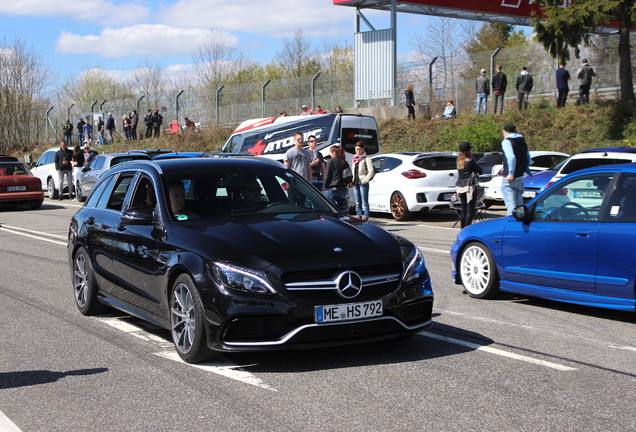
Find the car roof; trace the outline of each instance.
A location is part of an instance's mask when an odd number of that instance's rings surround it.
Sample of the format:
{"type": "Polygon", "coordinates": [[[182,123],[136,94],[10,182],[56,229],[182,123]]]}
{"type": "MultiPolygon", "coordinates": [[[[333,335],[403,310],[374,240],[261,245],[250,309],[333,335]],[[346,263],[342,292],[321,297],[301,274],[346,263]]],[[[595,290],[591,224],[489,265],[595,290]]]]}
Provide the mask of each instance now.
{"type": "Polygon", "coordinates": [[[596,148],[579,151],[578,154],[595,152],[616,153],[636,153],[636,147],[604,147],[600,148],[596,148]]]}
{"type": "Polygon", "coordinates": [[[173,174],[199,170],[220,169],[230,169],[243,168],[248,170],[268,168],[285,169],[285,167],[277,161],[267,158],[249,157],[215,158],[217,157],[190,158],[179,158],[159,160],[140,160],[128,162],[111,168],[112,171],[117,171],[135,169],[155,169],[160,174],[173,174]]]}
{"type": "Polygon", "coordinates": [[[372,156],[372,160],[381,157],[395,157],[406,160],[413,159],[428,157],[439,156],[458,156],[458,152],[398,152],[394,153],[388,153],[377,155],[372,156]]]}
{"type": "Polygon", "coordinates": [[[138,154],[132,153],[105,153],[98,155],[100,156],[104,156],[112,158],[119,157],[146,157],[150,158],[147,154],[141,153],[136,153],[138,154]]]}
{"type": "Polygon", "coordinates": [[[632,163],[624,164],[616,164],[604,165],[587,168],[582,169],[574,172],[564,177],[560,180],[583,174],[589,173],[600,172],[627,172],[636,173],[636,162],[632,163]]]}
{"type": "Polygon", "coordinates": [[[0,155],[0,162],[19,162],[19,159],[11,156],[5,155],[0,155]]]}

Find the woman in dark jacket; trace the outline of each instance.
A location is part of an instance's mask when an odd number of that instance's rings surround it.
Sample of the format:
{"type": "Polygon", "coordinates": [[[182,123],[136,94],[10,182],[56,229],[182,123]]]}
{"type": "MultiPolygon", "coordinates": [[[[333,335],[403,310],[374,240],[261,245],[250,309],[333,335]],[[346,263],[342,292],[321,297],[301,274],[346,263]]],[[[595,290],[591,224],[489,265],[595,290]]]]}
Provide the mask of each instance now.
{"type": "Polygon", "coordinates": [[[471,144],[467,142],[462,142],[459,146],[460,155],[457,160],[458,175],[458,179],[456,183],[456,191],[460,199],[461,207],[461,229],[472,223],[477,197],[475,191],[478,184],[478,176],[482,174],[483,170],[472,157],[471,148],[471,144]]]}
{"type": "Polygon", "coordinates": [[[338,196],[347,197],[347,185],[343,182],[342,173],[347,163],[340,145],[332,145],[330,148],[331,159],[327,162],[326,172],[324,182],[324,186],[327,191],[326,197],[330,199],[334,196],[338,196]]]}
{"type": "Polygon", "coordinates": [[[407,105],[408,114],[407,119],[411,119],[415,120],[415,112],[414,107],[415,105],[413,89],[415,88],[410,83],[405,91],[406,107],[407,105]]]}

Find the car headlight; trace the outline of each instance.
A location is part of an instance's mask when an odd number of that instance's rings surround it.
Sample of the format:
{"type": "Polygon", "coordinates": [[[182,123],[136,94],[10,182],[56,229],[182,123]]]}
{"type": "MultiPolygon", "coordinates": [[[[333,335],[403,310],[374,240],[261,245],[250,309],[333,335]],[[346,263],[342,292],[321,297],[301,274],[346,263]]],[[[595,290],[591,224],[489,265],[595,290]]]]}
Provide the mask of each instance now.
{"type": "Polygon", "coordinates": [[[277,292],[268,281],[266,274],[262,271],[258,270],[226,263],[215,262],[211,264],[211,270],[213,277],[227,288],[258,294],[277,294],[277,292]]]}
{"type": "Polygon", "coordinates": [[[417,247],[414,246],[408,249],[402,247],[403,277],[403,282],[409,283],[423,275],[427,271],[423,254],[421,252],[417,247]]]}

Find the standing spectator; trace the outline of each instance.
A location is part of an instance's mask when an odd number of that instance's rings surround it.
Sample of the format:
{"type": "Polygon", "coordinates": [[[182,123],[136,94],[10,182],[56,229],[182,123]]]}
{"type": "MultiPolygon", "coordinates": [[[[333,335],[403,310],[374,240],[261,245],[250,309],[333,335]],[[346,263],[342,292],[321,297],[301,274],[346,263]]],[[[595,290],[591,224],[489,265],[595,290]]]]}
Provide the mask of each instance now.
{"type": "Polygon", "coordinates": [[[58,200],[63,200],[64,182],[64,177],[66,177],[68,189],[69,199],[73,193],[72,165],[73,153],[67,146],[65,141],[61,141],[60,150],[56,151],[55,162],[55,168],[58,172],[58,187],[59,193],[58,200]]]}
{"type": "Polygon", "coordinates": [[[88,121],[86,121],[83,126],[84,141],[85,141],[89,138],[93,139],[92,138],[92,124],[88,121]]]}
{"type": "Polygon", "coordinates": [[[589,93],[591,86],[592,81],[592,77],[596,77],[596,72],[589,64],[587,59],[583,57],[581,68],[577,72],[577,77],[579,81],[579,98],[578,102],[580,105],[589,103],[589,93]]]}
{"type": "Polygon", "coordinates": [[[193,132],[191,131],[196,131],[196,127],[194,122],[187,117],[184,117],[185,127],[186,131],[193,132]]]}
{"type": "Polygon", "coordinates": [[[342,106],[337,106],[334,111],[334,113],[344,113],[344,110],[340,107],[342,106]]]}
{"type": "Polygon", "coordinates": [[[323,155],[317,150],[317,140],[314,135],[310,135],[307,140],[308,145],[311,156],[311,160],[310,165],[312,173],[312,183],[318,191],[322,191],[324,184],[324,178],[326,169],[323,155]]]}
{"type": "Polygon", "coordinates": [[[131,123],[131,139],[133,140],[137,140],[137,130],[139,117],[136,110],[132,110],[130,117],[131,123]]]}
{"type": "Polygon", "coordinates": [[[147,130],[146,128],[145,138],[149,138],[152,136],[153,126],[152,115],[152,111],[148,110],[147,114],[144,119],[144,124],[145,122],[147,130]]]}
{"type": "Polygon", "coordinates": [[[455,108],[453,104],[453,100],[449,99],[448,101],[447,99],[447,105],[441,118],[443,120],[447,120],[451,119],[455,117],[457,113],[455,108]]]}
{"type": "Polygon", "coordinates": [[[123,128],[126,140],[130,140],[131,138],[131,122],[127,115],[123,115],[122,124],[122,128],[123,128]]]}
{"type": "Polygon", "coordinates": [[[160,114],[158,109],[157,108],[152,116],[152,121],[153,133],[154,137],[158,138],[160,136],[161,126],[163,122],[163,116],[160,114]]]}
{"type": "Polygon", "coordinates": [[[461,205],[461,209],[460,220],[462,229],[472,223],[477,197],[475,192],[478,185],[478,176],[483,174],[483,169],[472,157],[471,144],[467,142],[462,142],[459,146],[460,154],[457,159],[458,178],[456,184],[456,191],[459,197],[461,205]]]}
{"type": "Polygon", "coordinates": [[[114,140],[115,125],[115,121],[114,120],[111,113],[108,113],[108,117],[106,123],[106,144],[112,144],[114,140]]]}
{"type": "MultiPolygon", "coordinates": [[[[79,185],[80,175],[84,166],[85,160],[84,153],[79,145],[75,145],[73,152],[71,163],[73,167],[73,185],[75,186],[79,185]]],[[[73,201],[78,200],[74,196],[73,201]]]]}
{"type": "Polygon", "coordinates": [[[499,113],[501,114],[503,110],[504,106],[505,94],[507,87],[507,78],[506,74],[502,72],[502,65],[497,65],[497,73],[493,76],[492,81],[492,88],[494,96],[494,114],[497,114],[497,108],[499,104],[500,109],[499,113]]]}
{"type": "Polygon", "coordinates": [[[507,210],[508,216],[511,216],[515,208],[523,203],[524,179],[524,173],[532,176],[529,166],[531,160],[527,143],[522,135],[518,133],[514,124],[506,124],[503,129],[504,140],[502,142],[502,148],[504,155],[503,162],[502,193],[507,210]]]}
{"type": "Polygon", "coordinates": [[[316,111],[314,113],[315,115],[320,114],[326,114],[326,112],[322,109],[320,105],[317,105],[316,107],[316,111]]]}
{"type": "Polygon", "coordinates": [[[556,71],[556,75],[557,99],[557,107],[565,107],[569,90],[569,86],[568,82],[571,78],[569,71],[565,68],[565,64],[560,64],[558,69],[556,71]]]}
{"type": "Polygon", "coordinates": [[[335,196],[347,198],[347,184],[344,183],[342,175],[344,169],[347,165],[347,163],[341,147],[339,144],[330,146],[331,159],[328,161],[325,176],[325,187],[327,190],[326,197],[330,200],[335,196]]]}
{"type": "Polygon", "coordinates": [[[373,179],[375,172],[371,159],[366,155],[364,143],[359,141],[355,145],[355,155],[353,159],[353,189],[356,205],[356,215],[360,220],[367,221],[369,217],[369,204],[368,200],[369,192],[369,182],[373,179]]]}
{"type": "Polygon", "coordinates": [[[527,66],[523,66],[520,74],[517,78],[516,83],[516,88],[518,92],[518,106],[519,110],[528,108],[529,93],[530,93],[533,87],[533,78],[527,70],[527,66]]]}
{"type": "Polygon", "coordinates": [[[97,130],[98,138],[97,145],[101,146],[102,145],[104,144],[104,140],[105,124],[101,116],[98,116],[98,121],[97,130]]]}
{"type": "Polygon", "coordinates": [[[287,116],[289,115],[285,112],[287,111],[282,111],[279,116],[281,117],[286,116],[287,116]]]}
{"type": "Polygon", "coordinates": [[[297,131],[294,135],[294,146],[289,149],[285,154],[283,159],[284,165],[295,171],[311,183],[312,181],[312,175],[311,177],[312,170],[310,165],[312,158],[309,152],[303,149],[303,134],[297,131]]]}
{"type": "Polygon", "coordinates": [[[480,114],[482,103],[484,108],[483,111],[483,115],[487,114],[487,103],[488,97],[490,93],[490,83],[486,75],[486,69],[481,69],[481,73],[480,77],[476,79],[475,87],[476,89],[477,95],[476,114],[479,115],[480,114]]]}
{"type": "Polygon", "coordinates": [[[67,143],[67,147],[72,145],[72,139],[73,127],[69,120],[66,120],[66,122],[63,127],[64,134],[66,143],[67,143]]]}
{"type": "Polygon", "coordinates": [[[407,115],[407,119],[410,119],[415,120],[415,104],[414,95],[413,91],[414,87],[412,84],[408,84],[406,89],[405,92],[406,105],[408,113],[407,115]]]}
{"type": "Polygon", "coordinates": [[[84,142],[84,138],[83,129],[85,123],[83,119],[83,117],[79,117],[79,120],[76,126],[77,128],[78,137],[78,141],[80,145],[84,142]]]}
{"type": "Polygon", "coordinates": [[[311,115],[312,113],[310,109],[305,105],[302,105],[301,110],[302,108],[302,112],[298,115],[304,116],[307,115],[311,115]]]}

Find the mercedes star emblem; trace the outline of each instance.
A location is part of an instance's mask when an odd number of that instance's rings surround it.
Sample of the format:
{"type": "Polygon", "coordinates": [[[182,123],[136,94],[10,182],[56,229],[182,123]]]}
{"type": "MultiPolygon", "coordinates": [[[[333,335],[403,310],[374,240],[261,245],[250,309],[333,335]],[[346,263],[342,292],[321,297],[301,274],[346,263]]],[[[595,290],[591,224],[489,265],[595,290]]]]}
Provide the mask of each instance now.
{"type": "Polygon", "coordinates": [[[346,271],[339,275],[336,282],[337,283],[338,293],[341,297],[349,299],[356,297],[360,293],[362,286],[362,281],[360,276],[356,273],[352,271],[346,271]]]}

